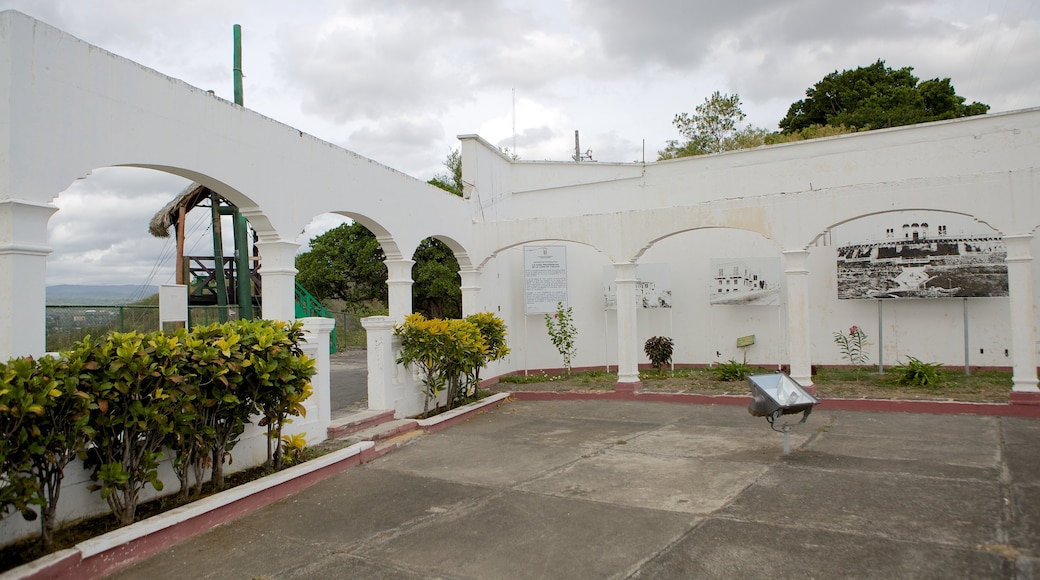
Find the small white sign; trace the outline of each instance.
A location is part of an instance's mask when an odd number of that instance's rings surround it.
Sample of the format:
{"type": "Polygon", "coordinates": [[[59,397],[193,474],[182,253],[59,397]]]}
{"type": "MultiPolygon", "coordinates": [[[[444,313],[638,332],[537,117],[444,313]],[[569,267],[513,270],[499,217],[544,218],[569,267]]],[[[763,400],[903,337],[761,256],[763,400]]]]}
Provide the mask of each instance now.
{"type": "Polygon", "coordinates": [[[188,294],[186,285],[162,285],[159,289],[159,308],[160,328],[164,322],[188,322],[188,294]]]}

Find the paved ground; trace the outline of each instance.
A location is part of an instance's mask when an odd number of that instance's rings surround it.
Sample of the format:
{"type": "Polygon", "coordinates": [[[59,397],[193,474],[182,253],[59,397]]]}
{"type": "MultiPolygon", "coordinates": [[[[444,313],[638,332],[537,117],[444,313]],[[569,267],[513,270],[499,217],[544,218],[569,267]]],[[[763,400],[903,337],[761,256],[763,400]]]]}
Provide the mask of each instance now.
{"type": "Polygon", "coordinates": [[[1030,419],[818,411],[793,432],[793,452],[782,456],[782,436],[741,408],[658,403],[569,401],[565,402],[511,402],[325,481],[301,493],[208,532],[119,573],[118,578],[741,578],[1040,578],[1040,502],[1039,421],[1030,419]]]}
{"type": "Polygon", "coordinates": [[[330,399],[333,418],[352,413],[360,409],[367,409],[367,350],[362,348],[349,348],[330,355],[330,399]]]}

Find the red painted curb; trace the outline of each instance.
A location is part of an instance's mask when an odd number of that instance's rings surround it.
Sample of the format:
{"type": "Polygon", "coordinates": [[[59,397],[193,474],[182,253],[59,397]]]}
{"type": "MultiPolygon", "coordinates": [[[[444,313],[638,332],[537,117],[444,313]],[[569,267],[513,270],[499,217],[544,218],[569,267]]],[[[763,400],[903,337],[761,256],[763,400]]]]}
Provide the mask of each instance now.
{"type": "Polygon", "coordinates": [[[300,491],[362,462],[364,451],[359,454],[284,482],[162,530],[130,541],[99,554],[83,559],[76,568],[67,569],[65,575],[46,577],[75,579],[103,577],[218,525],[232,521],[253,511],[300,491]]]}
{"type": "Polygon", "coordinates": [[[336,426],[331,426],[327,428],[327,435],[328,439],[337,439],[376,426],[394,419],[394,412],[391,410],[366,419],[336,426]]]}
{"type": "Polygon", "coordinates": [[[371,441],[376,442],[382,442],[387,440],[419,429],[419,424],[412,419],[408,422],[388,431],[379,433],[372,437],[371,441]]]}
{"type": "MultiPolygon", "coordinates": [[[[837,410],[879,412],[896,412],[930,414],[967,414],[972,415],[1040,418],[1040,402],[1035,404],[1009,403],[976,403],[945,401],[890,400],[882,399],[831,399],[823,398],[816,407],[821,410],[837,410]]],[[[745,406],[750,402],[750,396],[724,395],[709,395],[682,393],[638,392],[634,393],[620,392],[572,392],[516,391],[511,394],[517,400],[532,401],[609,400],[745,406]]]]}
{"type": "MultiPolygon", "coordinates": [[[[441,430],[449,426],[454,425],[464,420],[468,420],[473,412],[468,412],[435,424],[421,427],[426,433],[433,433],[441,430]]],[[[479,408],[474,410],[477,413],[495,408],[510,399],[507,398],[487,404],[479,408]]]]}

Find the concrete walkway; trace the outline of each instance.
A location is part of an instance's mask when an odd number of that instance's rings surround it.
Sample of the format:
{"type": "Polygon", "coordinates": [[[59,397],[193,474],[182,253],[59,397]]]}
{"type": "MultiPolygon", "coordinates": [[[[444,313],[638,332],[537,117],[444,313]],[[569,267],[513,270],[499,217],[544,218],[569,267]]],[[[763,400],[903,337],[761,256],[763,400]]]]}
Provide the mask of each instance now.
{"type": "Polygon", "coordinates": [[[346,348],[330,355],[330,401],[333,419],[337,419],[367,408],[367,350],[363,348],[346,348]]]}
{"type": "Polygon", "coordinates": [[[1032,578],[1040,572],[1040,464],[1037,459],[1040,419],[830,411],[820,408],[793,433],[793,453],[782,456],[783,437],[739,407],[608,401],[510,402],[366,464],[349,469],[298,494],[198,536],[116,574],[116,578],[741,578],[1032,578]]]}

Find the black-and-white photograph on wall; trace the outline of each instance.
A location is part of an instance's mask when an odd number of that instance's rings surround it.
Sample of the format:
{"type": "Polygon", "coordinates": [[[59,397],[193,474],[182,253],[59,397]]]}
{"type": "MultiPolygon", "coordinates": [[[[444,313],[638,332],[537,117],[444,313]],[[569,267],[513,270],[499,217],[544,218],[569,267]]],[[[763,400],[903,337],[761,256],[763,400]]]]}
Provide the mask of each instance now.
{"type": "MultiPolygon", "coordinates": [[[[636,303],[638,308],[672,308],[672,293],[669,268],[669,264],[637,264],[636,303]]],[[[606,310],[617,310],[615,277],[616,272],[613,266],[606,266],[603,270],[603,285],[606,310]]]]}
{"type": "Polygon", "coordinates": [[[735,305],[778,306],[780,302],[780,293],[781,271],[779,258],[757,258],[713,258],[710,262],[710,276],[709,303],[713,305],[735,305]]]}
{"type": "Polygon", "coordinates": [[[970,218],[953,214],[904,212],[860,220],[831,234],[837,253],[837,290],[839,299],[889,299],[967,297],[999,297],[1008,295],[1008,286],[1005,244],[997,232],[970,218]]]}

